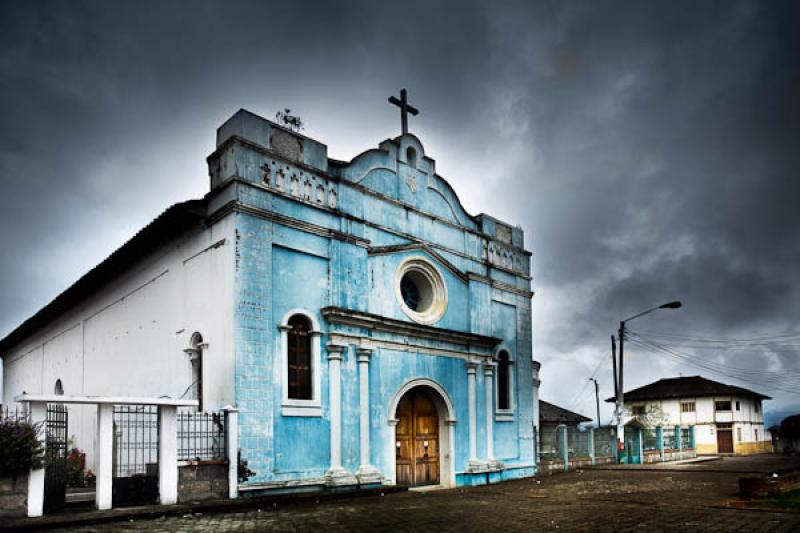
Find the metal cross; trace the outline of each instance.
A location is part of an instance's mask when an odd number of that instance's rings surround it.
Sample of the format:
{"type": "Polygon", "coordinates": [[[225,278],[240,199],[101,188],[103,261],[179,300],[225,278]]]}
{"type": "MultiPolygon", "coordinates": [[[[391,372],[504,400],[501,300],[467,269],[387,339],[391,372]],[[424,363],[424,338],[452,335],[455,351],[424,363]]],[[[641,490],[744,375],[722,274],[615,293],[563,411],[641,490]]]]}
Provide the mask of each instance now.
{"type": "Polygon", "coordinates": [[[393,96],[389,97],[387,101],[401,108],[401,118],[402,134],[408,133],[408,124],[407,113],[410,113],[415,116],[420,112],[407,102],[407,92],[405,88],[400,91],[400,99],[393,96]]]}

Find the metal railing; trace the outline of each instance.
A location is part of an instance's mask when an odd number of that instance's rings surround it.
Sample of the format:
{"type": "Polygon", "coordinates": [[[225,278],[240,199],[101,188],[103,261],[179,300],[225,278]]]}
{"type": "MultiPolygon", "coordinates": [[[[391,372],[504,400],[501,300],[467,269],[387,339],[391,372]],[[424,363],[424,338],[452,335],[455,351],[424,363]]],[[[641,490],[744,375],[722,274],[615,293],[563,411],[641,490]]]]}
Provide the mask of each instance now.
{"type": "Polygon", "coordinates": [[[213,413],[195,412],[187,409],[178,412],[177,418],[178,432],[178,460],[226,460],[226,429],[224,413],[213,413]]]}

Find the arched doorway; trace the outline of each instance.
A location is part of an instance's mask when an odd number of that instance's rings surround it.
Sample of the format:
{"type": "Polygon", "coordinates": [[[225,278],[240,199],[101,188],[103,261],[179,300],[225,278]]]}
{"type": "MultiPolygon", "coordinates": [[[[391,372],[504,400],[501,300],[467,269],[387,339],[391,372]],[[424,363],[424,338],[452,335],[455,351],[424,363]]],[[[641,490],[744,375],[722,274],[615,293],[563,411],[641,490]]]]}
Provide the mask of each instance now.
{"type": "Polygon", "coordinates": [[[395,430],[396,450],[395,460],[397,484],[408,486],[439,485],[440,481],[440,461],[439,417],[430,392],[426,387],[415,387],[403,395],[398,404],[396,412],[397,425],[395,430]]]}

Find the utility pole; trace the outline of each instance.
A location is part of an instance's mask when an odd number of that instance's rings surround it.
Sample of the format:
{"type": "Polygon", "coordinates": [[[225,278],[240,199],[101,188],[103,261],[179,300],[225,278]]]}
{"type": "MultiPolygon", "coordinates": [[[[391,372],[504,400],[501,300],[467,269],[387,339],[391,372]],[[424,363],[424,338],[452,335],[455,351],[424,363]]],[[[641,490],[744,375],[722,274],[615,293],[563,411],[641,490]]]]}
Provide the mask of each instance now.
{"type": "MultiPolygon", "coordinates": [[[[683,306],[680,301],[673,301],[644,311],[621,321],[618,332],[619,348],[619,367],[618,377],[615,369],[616,401],[617,433],[618,463],[626,463],[624,435],[623,413],[624,399],[623,371],[624,365],[624,343],[626,324],[629,321],[659,309],[677,309],[683,306]]],[[[612,336],[612,359],[615,360],[614,355],[615,348],[613,334],[612,336]]]]}
{"type": "Polygon", "coordinates": [[[589,380],[594,382],[596,395],[596,399],[597,419],[597,427],[599,428],[601,425],[600,419],[599,396],[599,388],[597,380],[594,378],[589,378],[589,380]]]}

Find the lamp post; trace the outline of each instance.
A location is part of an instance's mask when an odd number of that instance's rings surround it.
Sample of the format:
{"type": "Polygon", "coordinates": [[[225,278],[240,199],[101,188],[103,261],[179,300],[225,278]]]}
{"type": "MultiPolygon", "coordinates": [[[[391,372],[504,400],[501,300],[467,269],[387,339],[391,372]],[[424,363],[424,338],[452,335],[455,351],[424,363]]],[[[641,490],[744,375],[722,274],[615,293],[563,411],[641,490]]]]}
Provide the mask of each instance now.
{"type": "Polygon", "coordinates": [[[601,424],[600,420],[599,395],[599,386],[597,380],[594,378],[589,378],[589,380],[594,382],[596,395],[596,399],[597,419],[597,427],[599,428],[601,424]]]}
{"type": "Polygon", "coordinates": [[[625,456],[624,427],[622,418],[623,412],[624,394],[623,379],[624,357],[624,344],[626,323],[632,320],[659,309],[677,309],[683,306],[680,301],[673,301],[647,310],[632,316],[620,322],[618,334],[619,346],[619,366],[618,387],[616,393],[616,407],[615,412],[617,420],[617,441],[618,463],[625,463],[625,456]]]}

